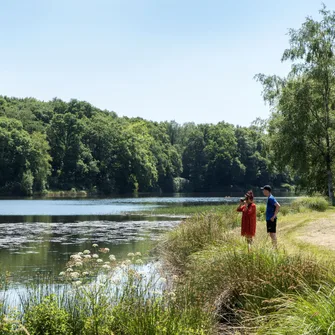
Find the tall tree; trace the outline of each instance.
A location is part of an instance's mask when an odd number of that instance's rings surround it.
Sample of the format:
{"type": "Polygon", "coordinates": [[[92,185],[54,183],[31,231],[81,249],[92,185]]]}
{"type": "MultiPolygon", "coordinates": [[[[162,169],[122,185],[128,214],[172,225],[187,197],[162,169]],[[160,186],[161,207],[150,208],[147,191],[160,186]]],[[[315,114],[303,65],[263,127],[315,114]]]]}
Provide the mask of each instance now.
{"type": "MultiPolygon", "coordinates": [[[[264,85],[263,96],[275,109],[270,122],[271,131],[277,155],[283,164],[289,164],[299,171],[305,179],[311,176],[320,175],[318,182],[322,181],[318,188],[326,186],[330,200],[334,205],[333,182],[333,161],[335,145],[335,12],[328,11],[324,5],[320,11],[321,21],[316,21],[308,17],[299,30],[289,29],[290,47],[283,52],[282,61],[292,61],[292,68],[287,78],[280,78],[276,76],[267,76],[260,74],[255,77],[264,85]]],[[[308,180],[314,185],[314,180],[308,180]]]]}

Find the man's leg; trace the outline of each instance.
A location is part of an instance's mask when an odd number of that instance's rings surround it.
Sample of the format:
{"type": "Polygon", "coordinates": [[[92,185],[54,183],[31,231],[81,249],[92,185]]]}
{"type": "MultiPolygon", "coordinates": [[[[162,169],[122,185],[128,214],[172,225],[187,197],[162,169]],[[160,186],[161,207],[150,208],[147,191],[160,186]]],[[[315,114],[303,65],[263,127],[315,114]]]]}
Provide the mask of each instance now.
{"type": "Polygon", "coordinates": [[[277,249],[277,240],[276,233],[271,233],[268,235],[270,235],[272,242],[274,248],[277,249]]]}
{"type": "Polygon", "coordinates": [[[277,219],[273,220],[275,221],[268,220],[267,223],[267,231],[269,234],[272,241],[272,244],[275,249],[277,248],[277,240],[276,233],[277,219]]]}

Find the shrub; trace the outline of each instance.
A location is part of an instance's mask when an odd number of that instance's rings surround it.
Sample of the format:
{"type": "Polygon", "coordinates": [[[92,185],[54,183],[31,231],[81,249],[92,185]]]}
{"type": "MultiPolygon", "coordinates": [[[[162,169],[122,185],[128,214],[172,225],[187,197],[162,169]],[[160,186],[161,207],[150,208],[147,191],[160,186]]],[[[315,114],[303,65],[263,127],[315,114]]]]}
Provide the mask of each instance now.
{"type": "Polygon", "coordinates": [[[329,206],[328,202],[325,198],[321,197],[302,197],[304,198],[299,198],[293,201],[291,205],[291,206],[294,210],[299,211],[303,208],[308,208],[308,209],[322,212],[326,210],[329,206]]]}
{"type": "Polygon", "coordinates": [[[73,334],[68,330],[68,324],[69,316],[66,311],[66,310],[58,306],[57,299],[55,295],[51,295],[44,298],[40,304],[31,306],[27,311],[24,316],[24,324],[28,330],[30,335],[69,335],[73,334]]]}

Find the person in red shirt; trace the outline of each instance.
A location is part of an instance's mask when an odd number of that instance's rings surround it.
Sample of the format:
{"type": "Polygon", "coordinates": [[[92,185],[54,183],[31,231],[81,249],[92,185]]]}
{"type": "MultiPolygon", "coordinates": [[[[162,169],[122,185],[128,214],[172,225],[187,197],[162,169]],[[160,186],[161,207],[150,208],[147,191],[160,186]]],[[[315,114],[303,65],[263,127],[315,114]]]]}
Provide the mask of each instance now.
{"type": "Polygon", "coordinates": [[[250,251],[254,236],[255,236],[256,230],[256,206],[253,202],[254,199],[253,192],[249,190],[245,196],[245,200],[241,199],[239,205],[237,209],[238,212],[242,212],[241,233],[242,236],[245,236],[248,244],[248,251],[250,251]]]}

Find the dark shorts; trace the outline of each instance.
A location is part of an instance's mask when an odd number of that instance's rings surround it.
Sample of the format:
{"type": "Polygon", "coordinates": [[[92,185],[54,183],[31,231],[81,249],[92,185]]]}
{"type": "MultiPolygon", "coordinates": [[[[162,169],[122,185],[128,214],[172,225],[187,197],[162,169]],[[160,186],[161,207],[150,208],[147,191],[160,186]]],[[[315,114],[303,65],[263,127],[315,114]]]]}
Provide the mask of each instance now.
{"type": "Polygon", "coordinates": [[[266,221],[267,225],[267,232],[270,233],[276,233],[277,219],[276,217],[274,220],[275,221],[268,220],[266,221]]]}

